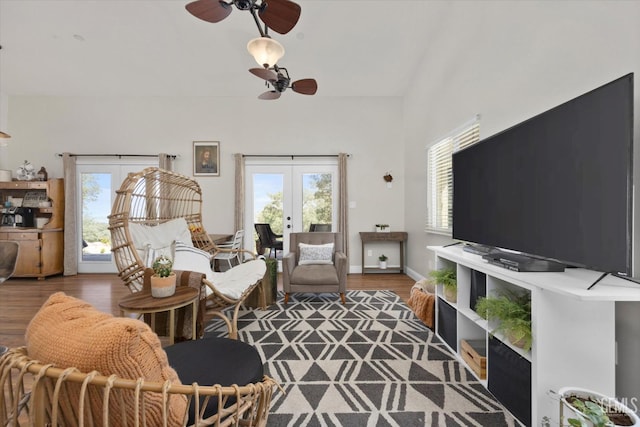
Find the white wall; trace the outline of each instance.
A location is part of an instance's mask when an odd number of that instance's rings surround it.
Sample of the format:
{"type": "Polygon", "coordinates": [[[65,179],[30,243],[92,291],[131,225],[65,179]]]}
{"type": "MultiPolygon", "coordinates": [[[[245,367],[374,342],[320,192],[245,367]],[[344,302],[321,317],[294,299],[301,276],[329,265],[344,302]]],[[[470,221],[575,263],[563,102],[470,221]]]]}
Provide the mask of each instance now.
{"type": "Polygon", "coordinates": [[[192,140],[221,141],[221,178],[198,178],[204,194],[203,218],[206,229],[213,233],[233,232],[234,174],[233,154],[326,154],[349,153],[349,197],[357,206],[350,210],[350,223],[352,256],[349,263],[357,269],[360,262],[360,243],[357,231],[371,230],[375,223],[385,222],[398,229],[403,227],[404,197],[403,184],[404,158],[402,148],[402,100],[398,98],[337,98],[307,97],[291,93],[274,102],[240,98],[175,98],[11,97],[9,117],[13,136],[6,151],[8,167],[15,170],[25,159],[31,161],[37,169],[44,164],[51,177],[61,177],[63,164],[56,152],[91,153],[143,154],[164,152],[180,155],[175,165],[176,172],[192,175],[192,140]],[[394,189],[387,189],[382,177],[387,170],[393,170],[394,189]]]}
{"type": "MultiPolygon", "coordinates": [[[[625,74],[635,71],[637,87],[640,76],[640,3],[631,1],[603,2],[484,1],[480,2],[460,2],[455,4],[456,25],[444,30],[446,34],[436,40],[427,41],[427,51],[420,70],[415,77],[414,91],[407,95],[405,102],[405,158],[407,171],[406,200],[412,201],[405,214],[407,230],[412,234],[409,243],[409,266],[423,276],[433,267],[433,255],[424,247],[450,242],[447,238],[423,232],[426,205],[424,164],[425,146],[468,120],[475,114],[481,114],[481,138],[489,136],[625,74]]],[[[624,303],[617,306],[619,365],[617,376],[617,394],[621,397],[640,398],[640,373],[637,368],[640,357],[640,308],[638,303],[624,303]]],[[[640,135],[640,96],[637,88],[635,94],[635,112],[636,146],[640,135]]],[[[634,269],[640,278],[638,259],[636,255],[634,269]]]]}

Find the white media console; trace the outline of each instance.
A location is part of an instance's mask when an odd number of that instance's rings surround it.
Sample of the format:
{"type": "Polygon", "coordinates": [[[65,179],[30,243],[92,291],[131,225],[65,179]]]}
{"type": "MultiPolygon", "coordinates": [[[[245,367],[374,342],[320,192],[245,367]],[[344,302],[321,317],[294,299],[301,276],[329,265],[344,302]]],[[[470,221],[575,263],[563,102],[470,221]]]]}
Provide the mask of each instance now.
{"type": "Polygon", "coordinates": [[[427,247],[436,253],[436,269],[451,267],[457,270],[458,295],[456,304],[444,300],[442,285],[437,287],[435,332],[465,364],[461,356],[460,340],[485,340],[487,352],[486,379],[479,379],[524,425],[540,425],[544,417],[549,417],[552,426],[559,425],[558,401],[548,391],[558,391],[562,386],[574,386],[588,388],[610,396],[615,396],[616,341],[615,336],[615,301],[640,301],[640,285],[608,275],[588,291],[589,286],[601,276],[599,272],[583,269],[571,268],[561,272],[515,272],[487,263],[481,256],[463,251],[461,245],[444,247],[427,247]],[[512,345],[498,335],[492,337],[490,333],[495,325],[490,324],[471,309],[472,277],[475,285],[483,280],[486,286],[486,295],[493,295],[496,290],[507,288],[527,291],[531,293],[533,343],[531,351],[526,352],[512,345]]]}

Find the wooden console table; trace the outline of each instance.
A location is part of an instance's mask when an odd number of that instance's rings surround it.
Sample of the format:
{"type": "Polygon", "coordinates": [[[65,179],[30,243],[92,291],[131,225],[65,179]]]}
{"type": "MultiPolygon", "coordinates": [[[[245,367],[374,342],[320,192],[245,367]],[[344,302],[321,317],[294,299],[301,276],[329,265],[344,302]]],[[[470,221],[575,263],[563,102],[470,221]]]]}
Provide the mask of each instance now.
{"type": "Polygon", "coordinates": [[[404,269],[404,258],[405,242],[408,237],[408,232],[359,232],[362,244],[361,256],[362,264],[362,274],[369,272],[394,273],[403,273],[404,269]],[[388,268],[384,270],[377,268],[365,268],[365,244],[370,242],[398,242],[400,247],[400,264],[399,268],[388,268]]]}

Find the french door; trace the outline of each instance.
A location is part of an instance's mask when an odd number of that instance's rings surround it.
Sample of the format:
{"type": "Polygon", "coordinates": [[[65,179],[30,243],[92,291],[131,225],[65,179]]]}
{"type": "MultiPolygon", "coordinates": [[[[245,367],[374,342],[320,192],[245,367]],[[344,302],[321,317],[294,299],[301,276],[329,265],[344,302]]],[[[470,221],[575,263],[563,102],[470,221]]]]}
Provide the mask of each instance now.
{"type": "Polygon", "coordinates": [[[147,167],[159,165],[156,159],[146,161],[138,159],[130,162],[120,159],[111,162],[102,160],[98,163],[94,160],[78,159],[76,164],[77,174],[76,178],[78,207],[77,215],[78,233],[78,273],[117,273],[111,250],[111,237],[108,229],[109,217],[116,191],[121,185],[128,173],[138,172],[147,167]]]}
{"type": "Polygon", "coordinates": [[[338,172],[337,159],[329,158],[325,159],[303,158],[295,159],[246,159],[245,170],[245,248],[255,250],[255,223],[269,223],[275,234],[283,234],[284,253],[288,252],[289,236],[291,232],[309,231],[311,224],[328,224],[334,232],[337,226],[338,172]]]}

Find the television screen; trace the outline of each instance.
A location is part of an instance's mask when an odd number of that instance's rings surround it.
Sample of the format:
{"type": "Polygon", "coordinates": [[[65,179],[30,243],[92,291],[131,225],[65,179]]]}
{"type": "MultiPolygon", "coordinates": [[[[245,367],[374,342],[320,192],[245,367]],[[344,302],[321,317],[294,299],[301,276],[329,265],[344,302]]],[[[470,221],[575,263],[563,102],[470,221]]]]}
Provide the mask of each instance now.
{"type": "Polygon", "coordinates": [[[568,265],[631,276],[632,262],[632,157],[633,131],[633,77],[631,73],[492,136],[453,155],[453,239],[516,251],[531,255],[560,261],[568,265]]]}

